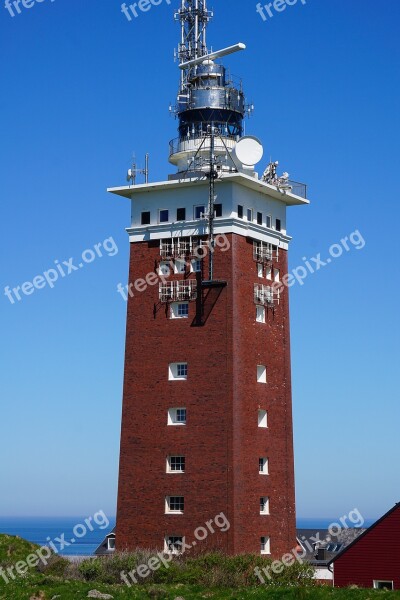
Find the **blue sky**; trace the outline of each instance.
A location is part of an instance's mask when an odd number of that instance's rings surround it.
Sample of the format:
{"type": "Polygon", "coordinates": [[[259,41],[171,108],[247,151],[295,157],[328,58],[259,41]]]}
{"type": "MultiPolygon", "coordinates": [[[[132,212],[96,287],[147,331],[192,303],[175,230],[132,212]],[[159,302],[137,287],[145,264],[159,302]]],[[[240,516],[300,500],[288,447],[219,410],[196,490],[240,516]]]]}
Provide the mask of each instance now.
{"type": "MultiPolygon", "coordinates": [[[[12,18],[4,7],[0,7],[1,99],[1,218],[0,222],[1,416],[0,515],[88,515],[100,509],[115,514],[126,308],[115,287],[127,281],[129,204],[105,192],[108,186],[123,184],[132,154],[150,153],[152,181],[163,179],[171,170],[167,161],[168,141],[176,136],[176,124],[167,112],[178,84],[178,71],[172,56],[180,34],[172,16],[179,0],[165,1],[129,22],[120,11],[120,0],[44,0],[12,18]],[[120,251],[113,256],[106,254],[56,282],[12,304],[2,292],[6,286],[15,287],[72,258],[112,236],[120,251]]],[[[247,96],[257,107],[246,132],[260,137],[266,150],[265,164],[271,155],[295,179],[309,183],[310,207],[290,209],[291,269],[302,264],[302,257],[326,256],[330,246],[358,229],[367,243],[361,251],[353,248],[291,290],[293,385],[298,516],[339,518],[356,506],[365,517],[377,517],[399,500],[400,470],[394,466],[400,453],[398,371],[399,314],[398,241],[388,225],[400,218],[397,186],[399,125],[398,26],[400,11],[399,1],[306,0],[262,21],[252,1],[214,0],[215,18],[208,32],[214,49],[244,41],[248,51],[225,59],[233,74],[243,78],[247,96]]]]}

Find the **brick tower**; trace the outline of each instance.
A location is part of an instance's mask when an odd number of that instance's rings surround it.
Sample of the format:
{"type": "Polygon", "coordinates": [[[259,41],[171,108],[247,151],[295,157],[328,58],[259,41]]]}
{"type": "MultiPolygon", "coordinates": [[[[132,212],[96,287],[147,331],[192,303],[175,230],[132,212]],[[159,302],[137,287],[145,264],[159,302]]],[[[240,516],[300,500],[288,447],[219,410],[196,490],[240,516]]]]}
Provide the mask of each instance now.
{"type": "Polygon", "coordinates": [[[185,543],[232,554],[251,552],[280,557],[295,546],[295,506],[291,392],[290,337],[288,292],[281,280],[288,273],[288,236],[286,230],[286,206],[306,204],[304,187],[276,174],[276,163],[271,163],[260,179],[253,166],[262,159],[262,146],[256,138],[243,135],[243,121],[247,108],[242,88],[227,78],[225,68],[215,60],[246,47],[242,44],[209,54],[206,44],[206,29],[211,16],[204,0],[183,0],[177,15],[183,29],[179,50],[181,79],[176,110],[179,121],[179,138],[170,143],[170,161],[178,170],[165,181],[113,188],[108,191],[131,199],[130,269],[116,539],[116,549],[148,548],[176,552],[185,543]]]}

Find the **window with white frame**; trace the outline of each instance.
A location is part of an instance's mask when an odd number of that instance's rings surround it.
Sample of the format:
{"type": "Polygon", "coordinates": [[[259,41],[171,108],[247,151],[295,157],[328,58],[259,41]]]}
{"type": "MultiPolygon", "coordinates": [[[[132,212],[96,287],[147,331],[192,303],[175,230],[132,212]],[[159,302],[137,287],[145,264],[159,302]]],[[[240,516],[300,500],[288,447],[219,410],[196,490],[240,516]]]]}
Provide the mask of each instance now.
{"type": "Polygon", "coordinates": [[[274,269],[274,280],[275,282],[279,282],[280,280],[280,270],[278,269],[274,269]]]}
{"type": "Polygon", "coordinates": [[[115,535],[113,534],[111,534],[111,535],[107,537],[107,550],[111,551],[115,551],[116,545],[115,535]]]}
{"type": "Polygon", "coordinates": [[[164,548],[165,553],[170,554],[181,554],[184,543],[184,537],[182,536],[169,535],[165,537],[164,548]]]}
{"type": "Polygon", "coordinates": [[[173,426],[177,426],[186,425],[187,421],[187,413],[186,408],[178,407],[180,408],[170,408],[168,411],[168,425],[173,426]]]}
{"type": "Polygon", "coordinates": [[[186,380],[188,375],[188,364],[186,363],[171,363],[169,366],[169,380],[186,380]]]}
{"type": "Polygon", "coordinates": [[[262,226],[263,222],[263,216],[261,212],[257,212],[257,224],[262,226]]]}
{"type": "Polygon", "coordinates": [[[161,261],[159,266],[158,273],[158,274],[163,276],[166,277],[170,276],[171,271],[170,270],[170,262],[168,261],[161,261]]]}
{"type": "Polygon", "coordinates": [[[242,205],[238,205],[237,210],[238,218],[244,219],[243,218],[244,209],[242,205]]]}
{"type": "Polygon", "coordinates": [[[271,215],[267,215],[266,218],[266,226],[267,228],[271,228],[272,226],[272,217],[271,215]]]}
{"type": "Polygon", "coordinates": [[[268,418],[267,411],[262,409],[259,409],[258,412],[258,427],[261,428],[267,428],[268,426],[268,418]]]}
{"type": "Polygon", "coordinates": [[[262,536],[260,539],[260,544],[261,554],[269,554],[271,553],[270,546],[270,537],[268,536],[262,536]]]}
{"type": "Polygon", "coordinates": [[[203,219],[206,211],[205,206],[205,205],[194,206],[194,218],[197,219],[203,219]]]}
{"type": "Polygon", "coordinates": [[[280,232],[282,228],[281,220],[280,219],[276,219],[275,224],[276,222],[276,227],[275,225],[276,231],[280,232]]]}
{"type": "Polygon", "coordinates": [[[159,223],[167,223],[169,220],[169,211],[166,209],[160,209],[159,212],[159,223]]]}
{"type": "Polygon", "coordinates": [[[270,513],[269,506],[269,497],[261,497],[260,500],[260,514],[267,515],[271,514],[270,513]]]}
{"type": "Polygon", "coordinates": [[[272,268],[269,266],[267,266],[266,269],[266,279],[271,280],[272,280],[272,268]]]}
{"type": "Polygon", "coordinates": [[[256,322],[261,323],[265,323],[266,321],[266,311],[264,306],[256,306],[256,322]]]}
{"type": "Polygon", "coordinates": [[[184,512],[184,497],[180,496],[167,496],[165,500],[165,512],[168,514],[172,513],[179,514],[183,514],[184,512]]]}
{"type": "Polygon", "coordinates": [[[269,469],[268,458],[264,457],[260,457],[259,460],[259,473],[264,475],[268,475],[269,473],[269,469]]]}
{"type": "Polygon", "coordinates": [[[186,271],[186,264],[185,260],[181,259],[176,259],[174,265],[174,270],[175,274],[184,274],[186,271]]]}
{"type": "Polygon", "coordinates": [[[167,473],[184,473],[185,471],[185,456],[168,456],[167,459],[167,473]]]}
{"type": "Polygon", "coordinates": [[[253,209],[247,209],[247,221],[249,222],[253,222],[253,209]]]}
{"type": "Polygon", "coordinates": [[[376,589],[393,590],[394,588],[393,581],[387,580],[374,580],[373,583],[373,587],[376,589]]]}
{"type": "Polygon", "coordinates": [[[261,263],[257,263],[257,267],[258,277],[262,278],[263,276],[263,265],[261,263]]]}
{"type": "Polygon", "coordinates": [[[189,316],[189,303],[187,302],[179,303],[181,302],[176,302],[171,304],[170,313],[170,318],[173,319],[181,319],[188,318],[189,316]]]}
{"type": "Polygon", "coordinates": [[[264,365],[257,365],[257,382],[260,383],[267,383],[267,367],[264,365]]]}
{"type": "Polygon", "coordinates": [[[202,270],[202,260],[200,259],[193,259],[191,262],[191,271],[192,273],[201,272],[202,270]]]}

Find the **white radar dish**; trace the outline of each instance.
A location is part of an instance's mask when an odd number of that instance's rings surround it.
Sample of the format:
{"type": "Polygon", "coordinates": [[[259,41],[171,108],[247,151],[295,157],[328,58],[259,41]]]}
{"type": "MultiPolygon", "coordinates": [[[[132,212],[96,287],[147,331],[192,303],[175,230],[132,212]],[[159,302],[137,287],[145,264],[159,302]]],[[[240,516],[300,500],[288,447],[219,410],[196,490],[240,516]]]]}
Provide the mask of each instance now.
{"type": "Polygon", "coordinates": [[[249,167],[255,166],[262,159],[264,151],[261,143],[256,137],[250,136],[243,136],[237,143],[233,151],[238,161],[242,164],[249,167]]]}

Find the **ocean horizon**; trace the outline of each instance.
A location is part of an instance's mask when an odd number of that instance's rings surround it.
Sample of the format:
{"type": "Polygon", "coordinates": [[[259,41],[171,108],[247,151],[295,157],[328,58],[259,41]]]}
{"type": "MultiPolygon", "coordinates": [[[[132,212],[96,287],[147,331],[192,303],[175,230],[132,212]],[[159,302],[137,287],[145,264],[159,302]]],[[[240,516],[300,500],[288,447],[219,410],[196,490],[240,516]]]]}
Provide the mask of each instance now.
{"type": "MultiPolygon", "coordinates": [[[[85,517],[0,517],[0,534],[6,534],[20,537],[38,545],[49,545],[52,541],[59,554],[65,556],[92,556],[97,548],[104,538],[115,526],[115,517],[108,517],[109,524],[106,528],[101,522],[102,529],[93,522],[93,531],[87,530],[86,534],[80,538],[73,534],[74,527],[78,525],[85,526],[85,517]]],[[[297,517],[297,529],[327,529],[331,524],[339,522],[339,518],[307,518],[297,517]]],[[[374,523],[375,519],[367,519],[363,526],[368,527],[374,523]]],[[[78,528],[78,535],[83,534],[84,528],[78,528]]]]}

